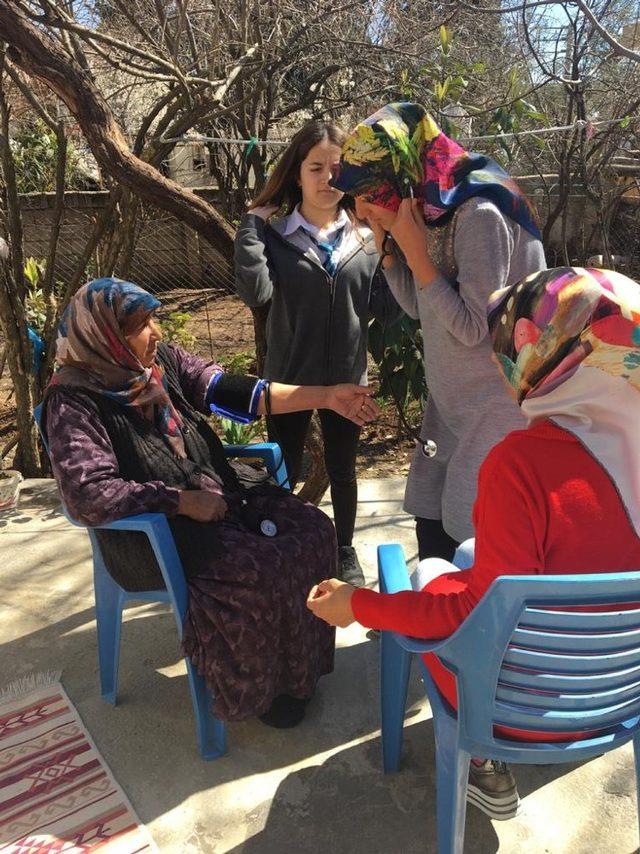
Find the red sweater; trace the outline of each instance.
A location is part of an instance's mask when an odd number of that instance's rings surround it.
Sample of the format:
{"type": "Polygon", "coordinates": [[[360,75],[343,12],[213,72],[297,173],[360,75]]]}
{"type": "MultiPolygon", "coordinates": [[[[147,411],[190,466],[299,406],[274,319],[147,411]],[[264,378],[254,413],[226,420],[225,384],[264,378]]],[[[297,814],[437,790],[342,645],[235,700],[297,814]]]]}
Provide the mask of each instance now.
{"type": "MultiPolygon", "coordinates": [[[[475,563],[470,569],[445,574],[431,581],[422,591],[382,594],[363,588],[356,590],[352,598],[353,615],[363,626],[394,631],[419,638],[440,639],[452,634],[476,605],[496,577],[508,574],[590,573],[640,570],[640,540],[630,523],[615,487],[607,473],[575,437],[547,420],[528,429],[511,433],[490,452],[479,471],[477,499],[474,508],[474,526],[476,530],[475,563]]],[[[440,690],[455,707],[455,684],[451,675],[441,665],[432,670],[430,659],[429,666],[440,690]]]]}

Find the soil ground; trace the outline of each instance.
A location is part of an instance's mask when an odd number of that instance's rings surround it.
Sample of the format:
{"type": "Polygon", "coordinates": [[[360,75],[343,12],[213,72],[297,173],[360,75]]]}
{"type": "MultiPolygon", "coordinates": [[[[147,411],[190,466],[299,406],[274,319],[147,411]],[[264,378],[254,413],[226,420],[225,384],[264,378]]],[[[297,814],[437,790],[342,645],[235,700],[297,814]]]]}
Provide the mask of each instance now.
{"type": "MultiPolygon", "coordinates": [[[[161,320],[174,310],[190,314],[185,329],[196,337],[196,343],[191,349],[206,358],[214,358],[227,366],[233,358],[248,363],[255,351],[252,315],[249,309],[236,297],[225,292],[209,291],[205,292],[180,289],[158,295],[164,304],[160,313],[161,320]]],[[[394,402],[378,401],[382,404],[383,414],[380,420],[363,428],[358,463],[358,474],[370,478],[407,475],[414,444],[400,426],[394,402]]],[[[7,446],[15,433],[15,410],[13,401],[10,397],[12,386],[7,365],[0,381],[0,451],[7,446]]],[[[377,373],[375,365],[370,363],[370,383],[375,386],[377,373]]],[[[13,454],[11,450],[6,456],[5,465],[11,462],[13,454]]]]}

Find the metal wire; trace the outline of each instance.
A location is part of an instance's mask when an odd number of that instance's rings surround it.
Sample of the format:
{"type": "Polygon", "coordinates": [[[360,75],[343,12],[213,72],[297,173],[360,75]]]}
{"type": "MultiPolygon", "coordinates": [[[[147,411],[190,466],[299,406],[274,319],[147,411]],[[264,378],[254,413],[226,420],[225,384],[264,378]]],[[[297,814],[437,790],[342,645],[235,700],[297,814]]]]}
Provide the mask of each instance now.
{"type": "MultiPolygon", "coordinates": [[[[525,137],[534,135],[539,136],[551,135],[577,129],[585,129],[589,126],[594,127],[602,127],[617,124],[623,121],[634,122],[640,120],[640,116],[622,116],[616,119],[592,121],[580,119],[570,124],[548,128],[532,129],[519,132],[498,133],[488,135],[460,137],[457,141],[461,143],[470,142],[491,141],[525,137]]],[[[248,146],[287,146],[291,140],[261,140],[252,137],[248,139],[184,135],[179,137],[166,138],[161,137],[160,142],[165,143],[196,142],[205,143],[234,144],[248,146]]],[[[465,118],[473,118],[472,115],[465,118]]]]}

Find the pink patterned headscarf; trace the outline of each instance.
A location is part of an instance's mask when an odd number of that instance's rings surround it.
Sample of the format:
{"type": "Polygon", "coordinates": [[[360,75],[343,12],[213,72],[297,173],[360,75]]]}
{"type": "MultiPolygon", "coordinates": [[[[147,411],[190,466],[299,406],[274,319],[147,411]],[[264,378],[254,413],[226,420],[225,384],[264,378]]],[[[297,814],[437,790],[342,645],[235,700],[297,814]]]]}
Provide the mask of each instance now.
{"type": "Polygon", "coordinates": [[[409,102],[397,102],[386,105],[358,124],[344,143],[338,172],[331,182],[334,187],[347,193],[364,197],[370,202],[393,211],[398,211],[401,200],[413,194],[422,200],[426,223],[436,223],[470,198],[478,196],[487,198],[503,213],[539,239],[540,235],[532,207],[515,182],[495,161],[483,154],[466,151],[459,143],[444,134],[433,118],[421,104],[409,102]]]}
{"type": "Polygon", "coordinates": [[[529,422],[547,418],[574,434],[607,471],[617,488],[636,532],[640,535],[640,285],[619,273],[601,269],[557,268],[535,274],[519,283],[494,293],[489,304],[489,322],[495,355],[501,370],[529,422]]]}

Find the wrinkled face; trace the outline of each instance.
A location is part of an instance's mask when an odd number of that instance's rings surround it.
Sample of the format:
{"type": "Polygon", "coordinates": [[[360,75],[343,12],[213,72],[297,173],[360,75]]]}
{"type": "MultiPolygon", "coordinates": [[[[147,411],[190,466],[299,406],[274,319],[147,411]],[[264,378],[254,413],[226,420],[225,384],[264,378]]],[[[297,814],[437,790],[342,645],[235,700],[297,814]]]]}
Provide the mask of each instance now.
{"type": "Polygon", "coordinates": [[[357,217],[362,220],[378,226],[386,231],[390,231],[396,221],[397,212],[369,200],[369,195],[360,195],[355,197],[355,208],[357,217]]]}
{"type": "Polygon", "coordinates": [[[324,210],[331,210],[336,208],[344,194],[330,186],[329,182],[338,167],[341,153],[341,148],[327,139],[312,147],[300,167],[299,183],[302,193],[303,203],[324,210]]]}
{"type": "Polygon", "coordinates": [[[150,314],[146,319],[145,323],[135,331],[125,336],[125,339],[129,348],[134,355],[145,368],[151,367],[155,361],[157,354],[157,344],[162,338],[162,332],[158,322],[154,314],[150,314]]]}

